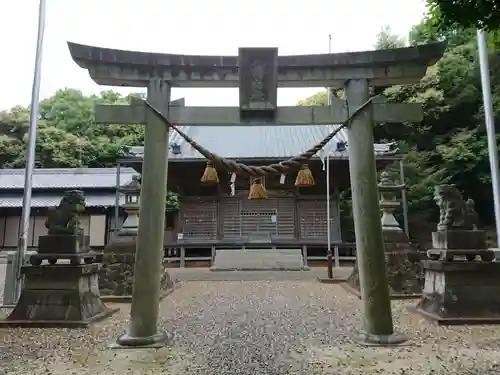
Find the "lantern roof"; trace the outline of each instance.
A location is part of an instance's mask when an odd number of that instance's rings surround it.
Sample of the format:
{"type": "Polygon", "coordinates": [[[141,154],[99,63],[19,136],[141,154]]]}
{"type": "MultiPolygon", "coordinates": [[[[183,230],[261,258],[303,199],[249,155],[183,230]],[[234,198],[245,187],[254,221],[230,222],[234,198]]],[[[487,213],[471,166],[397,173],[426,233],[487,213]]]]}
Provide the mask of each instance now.
{"type": "Polygon", "coordinates": [[[139,193],[141,189],[141,186],[139,180],[139,176],[137,175],[132,175],[132,180],[128,183],[124,185],[119,187],[118,190],[119,191],[123,193],[139,193]]]}

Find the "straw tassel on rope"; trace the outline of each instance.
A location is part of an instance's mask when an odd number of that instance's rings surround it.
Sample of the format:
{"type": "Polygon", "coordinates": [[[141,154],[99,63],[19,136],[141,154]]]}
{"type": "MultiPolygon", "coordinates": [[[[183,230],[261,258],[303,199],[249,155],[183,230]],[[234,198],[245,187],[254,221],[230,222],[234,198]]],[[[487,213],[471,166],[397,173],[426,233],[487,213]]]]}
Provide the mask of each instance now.
{"type": "Polygon", "coordinates": [[[297,175],[295,182],[295,186],[298,187],[311,187],[315,186],[315,181],[312,173],[307,164],[303,164],[297,175]]]}
{"type": "Polygon", "coordinates": [[[200,180],[203,184],[208,185],[214,185],[219,183],[219,179],[217,171],[213,164],[212,160],[208,160],[207,163],[205,170],[200,180]]]}
{"type": "Polygon", "coordinates": [[[267,199],[268,195],[267,191],[262,183],[262,179],[260,178],[255,178],[252,184],[251,185],[249,194],[248,198],[249,200],[260,199],[267,199]]]}

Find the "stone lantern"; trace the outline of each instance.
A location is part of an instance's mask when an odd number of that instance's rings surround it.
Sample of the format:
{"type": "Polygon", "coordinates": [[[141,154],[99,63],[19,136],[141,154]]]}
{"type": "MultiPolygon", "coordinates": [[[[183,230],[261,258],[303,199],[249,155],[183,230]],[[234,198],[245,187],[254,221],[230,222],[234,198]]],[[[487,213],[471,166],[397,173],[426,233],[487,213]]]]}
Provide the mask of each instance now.
{"type": "Polygon", "coordinates": [[[385,171],[381,173],[380,184],[379,182],[378,186],[380,194],[380,206],[382,213],[381,221],[383,230],[402,231],[399,224],[394,216],[394,211],[400,206],[400,202],[398,201],[396,196],[396,192],[401,190],[404,186],[395,184],[389,177],[389,173],[385,171]]]}
{"type": "MultiPolygon", "coordinates": [[[[127,214],[127,218],[118,232],[116,238],[105,246],[102,267],[99,276],[99,286],[101,298],[106,302],[130,302],[132,298],[132,293],[135,268],[135,257],[136,253],[140,204],[140,198],[141,186],[139,182],[139,176],[135,175],[129,183],[119,188],[118,191],[124,195],[125,201],[121,206],[127,214]]],[[[174,285],[169,275],[167,268],[167,262],[164,258],[162,261],[161,290],[161,299],[173,290],[174,285]]]]}
{"type": "Polygon", "coordinates": [[[125,195],[125,203],[121,205],[127,214],[127,218],[120,229],[118,233],[119,236],[135,236],[137,235],[139,219],[140,199],[141,186],[139,182],[139,175],[134,175],[131,182],[119,188],[118,191],[125,195]]]}

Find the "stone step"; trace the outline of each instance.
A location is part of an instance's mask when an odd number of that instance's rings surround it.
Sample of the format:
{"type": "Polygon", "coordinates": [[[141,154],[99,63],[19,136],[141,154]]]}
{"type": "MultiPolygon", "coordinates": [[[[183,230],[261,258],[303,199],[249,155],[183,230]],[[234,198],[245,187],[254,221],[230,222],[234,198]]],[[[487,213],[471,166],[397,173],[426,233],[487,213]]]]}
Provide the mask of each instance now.
{"type": "Polygon", "coordinates": [[[240,270],[283,270],[294,271],[307,269],[304,265],[304,263],[301,249],[278,249],[274,250],[270,249],[220,249],[216,251],[214,262],[211,271],[217,271],[240,270]]]}

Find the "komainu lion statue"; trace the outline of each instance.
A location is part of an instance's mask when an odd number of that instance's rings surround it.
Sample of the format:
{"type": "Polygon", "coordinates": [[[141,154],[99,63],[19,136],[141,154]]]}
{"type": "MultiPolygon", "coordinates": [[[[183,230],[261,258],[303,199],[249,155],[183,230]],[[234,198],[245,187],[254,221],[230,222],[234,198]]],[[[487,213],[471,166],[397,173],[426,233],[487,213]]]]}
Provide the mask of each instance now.
{"type": "Polygon", "coordinates": [[[471,198],[465,202],[462,195],[456,186],[446,184],[444,185],[440,185],[435,187],[434,199],[439,208],[440,212],[439,222],[437,226],[437,230],[456,229],[472,230],[477,229],[478,217],[474,207],[474,202],[471,198]]]}
{"type": "Polygon", "coordinates": [[[48,215],[45,225],[48,230],[48,234],[58,234],[79,235],[83,235],[83,228],[80,227],[80,222],[79,217],[84,211],[86,207],[85,197],[83,192],[79,190],[66,191],[58,206],[50,209],[48,215]]]}

